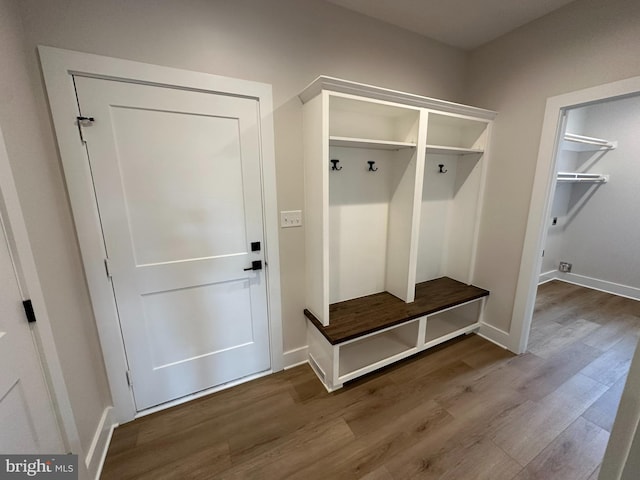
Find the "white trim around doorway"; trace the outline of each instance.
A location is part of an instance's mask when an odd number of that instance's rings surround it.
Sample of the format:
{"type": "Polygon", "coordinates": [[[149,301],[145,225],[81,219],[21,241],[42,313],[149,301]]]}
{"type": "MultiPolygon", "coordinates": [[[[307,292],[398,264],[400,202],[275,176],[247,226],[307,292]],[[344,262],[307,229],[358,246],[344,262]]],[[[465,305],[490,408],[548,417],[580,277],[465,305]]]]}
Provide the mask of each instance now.
{"type": "Polygon", "coordinates": [[[270,338],[271,372],[283,369],[283,357],[277,205],[276,192],[272,91],[271,86],[267,84],[89,54],[41,46],[39,52],[54,125],[68,189],[79,243],[97,325],[114,406],[113,416],[116,423],[131,422],[138,414],[126,377],[127,363],[112,289],[104,270],[105,251],[86,152],[76,126],[77,106],[73,75],[78,75],[246,97],[258,99],[260,117],[265,243],[265,252],[270,338]]]}
{"type": "Polygon", "coordinates": [[[563,113],[569,109],[585,106],[603,101],[623,98],[640,94],[640,76],[581,90],[549,98],[546,106],[531,200],[514,306],[510,332],[509,349],[517,353],[522,353],[526,350],[533,313],[542,258],[542,251],[546,233],[546,220],[550,214],[555,180],[556,157],[559,133],[561,129],[563,113]]]}
{"type": "Polygon", "coordinates": [[[78,431],[55,342],[51,323],[45,301],[20,202],[2,132],[0,129],[0,209],[5,219],[5,227],[8,231],[9,247],[15,263],[19,283],[23,299],[30,298],[38,321],[31,327],[44,376],[57,422],[65,452],[72,452],[84,459],[85,453],[82,448],[78,431]]]}

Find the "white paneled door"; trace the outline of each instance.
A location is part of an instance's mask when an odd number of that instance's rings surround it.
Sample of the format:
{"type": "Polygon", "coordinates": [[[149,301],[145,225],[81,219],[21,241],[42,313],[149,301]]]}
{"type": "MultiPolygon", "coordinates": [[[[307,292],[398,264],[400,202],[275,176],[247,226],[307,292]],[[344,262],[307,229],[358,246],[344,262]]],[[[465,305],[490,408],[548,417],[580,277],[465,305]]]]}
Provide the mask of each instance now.
{"type": "MultiPolygon", "coordinates": [[[[0,454],[14,454],[63,453],[63,447],[58,428],[32,334],[23,309],[22,298],[18,282],[16,266],[13,262],[6,231],[2,216],[0,216],[0,454]]],[[[0,139],[0,149],[4,147],[0,139]]]]}
{"type": "Polygon", "coordinates": [[[259,121],[258,100],[189,90],[84,77],[74,77],[80,112],[87,120],[78,120],[87,149],[107,256],[106,268],[111,276],[137,411],[270,369],[269,334],[264,267],[264,254],[259,121]]]}

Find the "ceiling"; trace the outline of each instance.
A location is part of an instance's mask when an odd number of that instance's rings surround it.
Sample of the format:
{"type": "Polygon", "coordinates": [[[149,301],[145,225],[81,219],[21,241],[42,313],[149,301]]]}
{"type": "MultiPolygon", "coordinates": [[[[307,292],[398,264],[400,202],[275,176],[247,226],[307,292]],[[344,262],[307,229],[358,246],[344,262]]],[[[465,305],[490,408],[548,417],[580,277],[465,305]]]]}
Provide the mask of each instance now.
{"type": "Polygon", "coordinates": [[[468,50],[475,48],[559,8],[574,0],[325,0],[332,3],[420,34],[450,45],[468,50]]]}

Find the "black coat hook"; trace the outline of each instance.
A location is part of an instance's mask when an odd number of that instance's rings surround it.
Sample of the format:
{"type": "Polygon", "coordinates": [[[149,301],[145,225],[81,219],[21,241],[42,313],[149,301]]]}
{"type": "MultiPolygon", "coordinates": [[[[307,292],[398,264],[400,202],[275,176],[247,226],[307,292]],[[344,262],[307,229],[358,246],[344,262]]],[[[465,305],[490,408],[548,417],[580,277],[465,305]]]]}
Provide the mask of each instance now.
{"type": "Polygon", "coordinates": [[[449,171],[444,169],[444,164],[438,164],[439,169],[439,173],[448,173],[446,172],[449,171]]]}
{"type": "Polygon", "coordinates": [[[335,170],[337,171],[342,170],[343,167],[339,167],[336,165],[340,162],[339,161],[338,159],[331,159],[330,161],[332,164],[331,170],[335,170]]]}
{"type": "Polygon", "coordinates": [[[367,161],[367,162],[369,166],[368,171],[372,171],[374,172],[378,170],[378,168],[374,168],[375,162],[376,161],[367,161]]]}

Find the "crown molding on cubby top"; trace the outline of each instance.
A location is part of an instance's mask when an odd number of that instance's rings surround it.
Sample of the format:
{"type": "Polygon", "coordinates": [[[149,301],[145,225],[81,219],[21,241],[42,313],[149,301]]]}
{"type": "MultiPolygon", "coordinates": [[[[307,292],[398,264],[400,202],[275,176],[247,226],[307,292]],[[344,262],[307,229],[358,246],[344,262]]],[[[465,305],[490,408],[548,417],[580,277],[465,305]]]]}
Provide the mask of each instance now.
{"type": "Polygon", "coordinates": [[[438,110],[461,115],[467,115],[489,120],[493,120],[497,116],[497,112],[489,110],[448,101],[413,94],[346,80],[328,76],[319,76],[302,91],[299,95],[300,100],[305,103],[312,99],[323,90],[355,95],[413,106],[438,110]]]}

